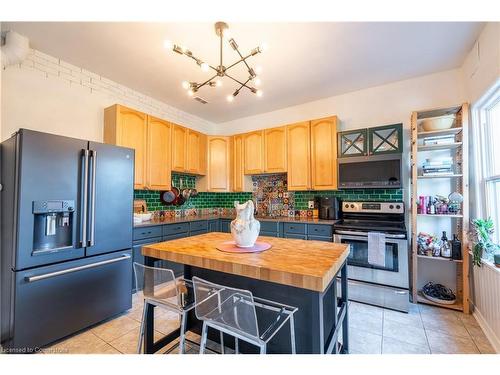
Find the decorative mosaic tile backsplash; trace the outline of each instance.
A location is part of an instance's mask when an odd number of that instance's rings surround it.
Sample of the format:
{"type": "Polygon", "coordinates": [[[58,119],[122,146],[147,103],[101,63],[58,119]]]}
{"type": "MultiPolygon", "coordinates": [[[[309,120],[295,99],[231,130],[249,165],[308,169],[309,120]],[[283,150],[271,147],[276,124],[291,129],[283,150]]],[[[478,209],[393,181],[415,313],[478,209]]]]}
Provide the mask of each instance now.
{"type": "MultiPolygon", "coordinates": [[[[252,198],[256,202],[258,214],[263,215],[284,216],[309,215],[313,214],[308,209],[308,201],[313,200],[319,196],[337,197],[344,200],[386,201],[397,200],[403,200],[403,189],[361,189],[326,191],[306,191],[288,192],[286,174],[252,176],[253,192],[231,193],[222,193],[200,192],[197,196],[192,198],[182,206],[166,206],[160,200],[160,192],[148,190],[135,190],[134,199],[146,199],[148,211],[176,211],[175,214],[180,215],[185,214],[179,211],[186,210],[186,215],[195,215],[201,213],[216,213],[231,212],[235,201],[244,202],[252,198]]],[[[174,186],[181,188],[195,188],[196,176],[180,174],[172,174],[174,186]]]]}

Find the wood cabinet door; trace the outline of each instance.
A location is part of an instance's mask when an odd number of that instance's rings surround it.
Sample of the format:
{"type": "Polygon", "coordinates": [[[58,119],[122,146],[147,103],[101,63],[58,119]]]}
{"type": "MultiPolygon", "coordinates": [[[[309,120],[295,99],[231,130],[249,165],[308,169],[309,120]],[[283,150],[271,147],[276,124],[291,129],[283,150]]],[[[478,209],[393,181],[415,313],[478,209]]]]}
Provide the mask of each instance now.
{"type": "Polygon", "coordinates": [[[287,178],[288,184],[288,190],[292,191],[297,190],[311,190],[311,173],[310,140],[310,123],[308,121],[290,125],[287,127],[288,169],[288,174],[287,178]]]}
{"type": "Polygon", "coordinates": [[[260,174],[264,172],[264,161],[263,132],[264,131],[260,130],[249,133],[243,134],[244,163],[244,174],[260,174]]]}
{"type": "Polygon", "coordinates": [[[116,145],[126,147],[133,148],[135,151],[134,178],[134,189],[144,189],[146,186],[146,168],[147,132],[147,115],[141,112],[137,111],[121,106],[117,106],[116,140],[116,145]]]}
{"type": "Polygon", "coordinates": [[[332,190],[337,189],[337,119],[335,115],[330,117],[311,121],[310,129],[311,139],[311,166],[312,190],[332,190]]]}
{"type": "Polygon", "coordinates": [[[225,192],[230,191],[230,137],[216,136],[208,136],[207,139],[208,154],[207,161],[207,174],[208,182],[207,190],[214,192],[225,192]]]}
{"type": "Polygon", "coordinates": [[[238,192],[244,191],[244,158],[243,135],[236,135],[232,137],[232,169],[233,187],[233,191],[238,192]]]}
{"type": "Polygon", "coordinates": [[[187,168],[187,139],[188,129],[178,125],[174,124],[172,130],[172,171],[181,172],[186,172],[187,168]]]}
{"type": "Polygon", "coordinates": [[[187,135],[186,166],[186,171],[190,173],[197,174],[202,174],[202,164],[203,162],[202,157],[205,149],[203,146],[203,142],[204,138],[202,134],[194,130],[188,129],[187,135]]]}
{"type": "Polygon", "coordinates": [[[264,130],[264,172],[269,173],[287,173],[287,139],[286,134],[287,128],[284,126],[264,130]]]}
{"type": "Polygon", "coordinates": [[[154,190],[171,190],[171,136],[172,124],[166,121],[150,116],[148,116],[147,147],[147,188],[154,190]]]}

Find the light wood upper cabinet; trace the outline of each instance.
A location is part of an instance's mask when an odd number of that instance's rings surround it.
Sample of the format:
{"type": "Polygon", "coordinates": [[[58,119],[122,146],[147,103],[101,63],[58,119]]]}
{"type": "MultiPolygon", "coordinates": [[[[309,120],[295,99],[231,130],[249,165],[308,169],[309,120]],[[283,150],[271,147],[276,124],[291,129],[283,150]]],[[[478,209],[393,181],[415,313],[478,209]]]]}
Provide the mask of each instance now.
{"type": "Polygon", "coordinates": [[[236,135],[232,137],[232,171],[233,187],[233,191],[238,192],[244,191],[244,178],[245,180],[244,171],[244,158],[243,135],[236,135]]]}
{"type": "Polygon", "coordinates": [[[287,138],[286,134],[287,128],[284,126],[264,130],[264,173],[287,173],[287,138]]]}
{"type": "Polygon", "coordinates": [[[243,134],[244,166],[244,174],[259,174],[264,173],[264,132],[261,130],[243,134]]]}
{"type": "Polygon", "coordinates": [[[230,177],[231,171],[231,161],[230,157],[231,147],[231,137],[217,136],[207,136],[207,177],[206,175],[207,182],[207,191],[218,192],[226,192],[231,191],[230,177]]]}
{"type": "Polygon", "coordinates": [[[119,105],[114,105],[105,109],[104,118],[104,142],[110,144],[131,148],[135,150],[134,185],[134,189],[144,189],[147,185],[146,177],[147,143],[147,115],[141,112],[119,105]]]}
{"type": "Polygon", "coordinates": [[[200,175],[204,175],[206,172],[206,154],[207,148],[206,144],[207,140],[207,136],[194,130],[188,129],[187,138],[186,157],[187,161],[187,165],[186,172],[200,175]]]}
{"type": "Polygon", "coordinates": [[[337,118],[335,116],[325,118],[311,121],[310,127],[311,145],[311,166],[312,190],[332,190],[337,189],[337,118]]]}
{"type": "Polygon", "coordinates": [[[174,124],[172,130],[172,140],[171,144],[172,156],[172,171],[181,172],[185,172],[187,169],[187,141],[188,129],[178,125],[174,124]]]}
{"type": "Polygon", "coordinates": [[[171,190],[171,137],[172,123],[165,121],[148,115],[147,146],[147,188],[155,190],[171,190]]]}
{"type": "Polygon", "coordinates": [[[288,170],[288,175],[287,179],[288,183],[288,190],[293,191],[302,190],[302,191],[311,189],[311,175],[310,128],[310,122],[308,121],[287,126],[287,144],[288,150],[287,154],[288,170]]]}

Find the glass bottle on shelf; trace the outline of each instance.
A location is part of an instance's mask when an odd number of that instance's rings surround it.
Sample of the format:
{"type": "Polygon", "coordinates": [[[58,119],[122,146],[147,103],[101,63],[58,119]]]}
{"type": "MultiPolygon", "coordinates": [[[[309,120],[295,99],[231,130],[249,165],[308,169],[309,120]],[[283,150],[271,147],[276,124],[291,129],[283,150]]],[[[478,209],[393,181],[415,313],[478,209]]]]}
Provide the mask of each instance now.
{"type": "Polygon", "coordinates": [[[446,231],[443,231],[443,234],[441,240],[441,256],[445,258],[451,258],[452,253],[451,248],[451,246],[449,240],[448,240],[446,235],[446,231]]]}

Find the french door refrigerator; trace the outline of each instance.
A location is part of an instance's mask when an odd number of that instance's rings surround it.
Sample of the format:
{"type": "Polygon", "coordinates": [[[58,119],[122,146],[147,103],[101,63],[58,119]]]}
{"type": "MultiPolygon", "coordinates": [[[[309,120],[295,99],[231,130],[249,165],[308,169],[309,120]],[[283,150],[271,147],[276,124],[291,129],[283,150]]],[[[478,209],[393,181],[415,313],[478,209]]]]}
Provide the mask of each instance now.
{"type": "Polygon", "coordinates": [[[1,145],[1,311],[1,342],[3,347],[19,352],[28,352],[131,308],[131,259],[133,212],[134,150],[95,142],[48,134],[25,129],[21,129],[1,145]]]}

